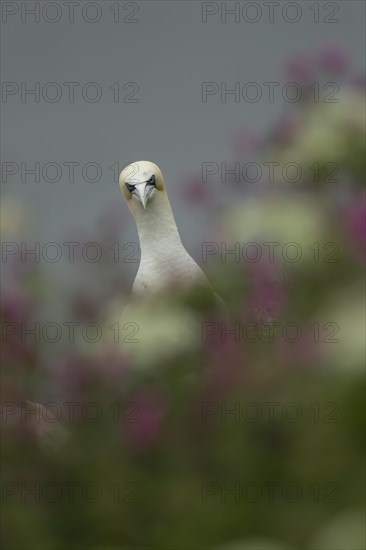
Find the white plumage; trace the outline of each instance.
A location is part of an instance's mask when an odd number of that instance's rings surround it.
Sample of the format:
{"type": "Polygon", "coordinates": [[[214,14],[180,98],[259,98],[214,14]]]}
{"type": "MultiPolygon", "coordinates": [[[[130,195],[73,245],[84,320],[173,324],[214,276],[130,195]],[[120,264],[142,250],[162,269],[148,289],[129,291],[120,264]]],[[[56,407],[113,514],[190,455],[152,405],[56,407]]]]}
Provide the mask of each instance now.
{"type": "Polygon", "coordinates": [[[163,176],[158,166],[150,161],[138,161],[127,166],[121,173],[119,183],[128,206],[135,218],[140,242],[141,258],[139,268],[133,286],[132,293],[139,296],[158,293],[170,287],[198,285],[202,284],[211,289],[208,280],[201,269],[188,253],[182,243],[166,191],[163,176]]]}

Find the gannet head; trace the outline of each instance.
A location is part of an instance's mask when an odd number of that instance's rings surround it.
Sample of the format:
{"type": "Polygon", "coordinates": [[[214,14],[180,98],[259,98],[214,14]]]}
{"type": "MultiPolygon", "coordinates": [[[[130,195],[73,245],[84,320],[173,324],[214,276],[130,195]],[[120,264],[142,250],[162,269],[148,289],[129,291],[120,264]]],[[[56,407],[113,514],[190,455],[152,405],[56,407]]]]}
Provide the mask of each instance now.
{"type": "Polygon", "coordinates": [[[149,161],[136,161],[125,167],[120,174],[119,183],[121,190],[129,207],[133,210],[137,204],[141,204],[144,210],[151,203],[159,192],[165,193],[164,179],[160,168],[155,164],[149,161]]]}

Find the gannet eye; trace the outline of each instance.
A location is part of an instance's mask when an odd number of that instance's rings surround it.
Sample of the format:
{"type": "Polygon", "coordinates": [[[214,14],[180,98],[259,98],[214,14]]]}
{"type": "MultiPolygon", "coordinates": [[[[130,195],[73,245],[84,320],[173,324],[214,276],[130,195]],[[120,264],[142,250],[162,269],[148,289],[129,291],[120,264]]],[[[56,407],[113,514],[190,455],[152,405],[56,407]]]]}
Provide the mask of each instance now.
{"type": "Polygon", "coordinates": [[[155,186],[155,175],[152,175],[148,181],[147,179],[147,184],[155,186]]]}
{"type": "Polygon", "coordinates": [[[126,182],[126,186],[129,192],[132,194],[133,188],[134,190],[134,185],[132,185],[126,182]]]}

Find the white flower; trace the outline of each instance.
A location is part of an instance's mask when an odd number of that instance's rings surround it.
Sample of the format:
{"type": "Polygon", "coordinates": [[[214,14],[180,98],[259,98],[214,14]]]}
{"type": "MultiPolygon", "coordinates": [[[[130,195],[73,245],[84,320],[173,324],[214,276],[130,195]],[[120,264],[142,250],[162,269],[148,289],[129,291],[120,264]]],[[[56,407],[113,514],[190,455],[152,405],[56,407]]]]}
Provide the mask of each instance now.
{"type": "Polygon", "coordinates": [[[364,550],[366,541],[365,534],[365,519],[363,511],[352,511],[335,518],[316,534],[309,546],[309,550],[364,550]]]}
{"type": "Polygon", "coordinates": [[[278,243],[273,246],[274,258],[285,262],[301,265],[305,262],[314,262],[314,243],[318,243],[321,248],[326,226],[324,218],[324,213],[318,203],[308,195],[294,196],[282,196],[264,200],[252,198],[247,200],[238,207],[230,210],[224,218],[223,222],[227,233],[226,249],[232,248],[237,241],[242,244],[242,256],[247,253],[248,257],[255,257],[255,244],[251,253],[249,243],[255,243],[259,246],[263,257],[269,258],[269,246],[261,243],[278,243]]]}
{"type": "Polygon", "coordinates": [[[289,163],[297,163],[301,166],[303,173],[314,180],[313,170],[312,166],[316,163],[320,163],[323,169],[326,163],[339,164],[344,158],[344,154],[348,150],[350,134],[356,132],[359,136],[360,141],[363,140],[363,136],[365,124],[365,114],[364,97],[359,91],[349,89],[336,94],[334,98],[335,102],[327,102],[325,97],[318,102],[306,107],[300,115],[300,127],[291,145],[279,150],[274,149],[268,156],[275,159],[282,165],[289,163]]]}
{"type": "Polygon", "coordinates": [[[363,287],[355,287],[344,291],[341,295],[338,292],[333,298],[332,303],[328,308],[321,316],[323,320],[333,324],[326,333],[333,339],[337,339],[338,342],[331,342],[326,344],[327,355],[330,366],[341,369],[345,371],[364,370],[365,348],[365,335],[366,333],[365,318],[364,292],[363,287]],[[333,334],[333,330],[337,331],[333,334]]]}
{"type": "MultiPolygon", "coordinates": [[[[166,362],[184,353],[197,349],[201,340],[201,327],[198,319],[193,312],[174,300],[160,296],[143,302],[136,301],[129,304],[119,316],[110,320],[109,326],[118,326],[119,334],[119,340],[118,345],[121,351],[133,360],[134,365],[139,368],[144,369],[157,366],[162,362],[166,362]]],[[[113,342],[112,346],[117,345],[113,342]]]]}

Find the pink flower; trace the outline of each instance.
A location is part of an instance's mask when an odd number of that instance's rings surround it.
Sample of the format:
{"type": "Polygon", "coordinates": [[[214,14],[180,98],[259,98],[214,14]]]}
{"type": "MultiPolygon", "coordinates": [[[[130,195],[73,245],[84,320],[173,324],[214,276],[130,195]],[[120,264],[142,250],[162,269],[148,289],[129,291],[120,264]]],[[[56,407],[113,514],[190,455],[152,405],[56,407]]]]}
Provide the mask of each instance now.
{"type": "Polygon", "coordinates": [[[365,259],[366,235],[366,203],[364,194],[353,201],[346,211],[345,220],[346,226],[346,230],[351,240],[351,248],[359,259],[365,259]]]}
{"type": "Polygon", "coordinates": [[[366,78],[365,74],[360,74],[353,77],[352,76],[351,83],[354,87],[362,92],[365,92],[366,84],[366,78]]]}
{"type": "Polygon", "coordinates": [[[22,255],[19,250],[10,260],[11,264],[12,274],[15,280],[19,283],[23,283],[25,278],[31,276],[33,272],[37,269],[36,257],[32,254],[28,255],[22,255]]]}
{"type": "Polygon", "coordinates": [[[91,367],[95,375],[98,379],[100,383],[100,387],[104,387],[110,390],[126,385],[126,379],[131,372],[130,365],[127,360],[120,351],[107,350],[95,357],[95,359],[91,367]]]}
{"type": "Polygon", "coordinates": [[[206,320],[203,330],[203,348],[206,358],[206,368],[204,374],[204,393],[211,397],[218,397],[224,393],[235,387],[245,372],[243,349],[239,323],[235,321],[216,314],[206,320]]]}
{"type": "MultiPolygon", "coordinates": [[[[63,399],[77,402],[88,401],[90,399],[91,391],[97,382],[92,367],[91,362],[76,356],[71,356],[63,358],[55,363],[50,363],[48,366],[47,378],[50,388],[55,388],[57,399],[61,400],[63,399]]],[[[76,410],[78,415],[80,406],[76,410]]]]}
{"type": "Polygon", "coordinates": [[[258,153],[262,146],[262,142],[260,138],[252,132],[244,128],[239,128],[233,135],[231,139],[231,144],[233,149],[236,154],[240,155],[250,153],[258,153]]]}
{"type": "Polygon", "coordinates": [[[131,448],[137,451],[145,451],[150,449],[155,446],[158,441],[161,434],[162,423],[166,413],[166,403],[162,396],[150,390],[141,390],[129,400],[130,412],[124,417],[122,425],[124,436],[131,448]]]}
{"type": "Polygon", "coordinates": [[[287,290],[278,268],[274,262],[261,261],[256,263],[250,263],[246,265],[246,271],[249,276],[250,282],[250,288],[245,305],[245,310],[250,312],[251,320],[259,323],[268,322],[278,317],[283,307],[286,300],[287,290]]]}
{"type": "Polygon", "coordinates": [[[207,187],[209,183],[204,184],[202,181],[197,178],[193,179],[183,186],[183,195],[186,200],[191,203],[197,204],[201,204],[206,202],[209,197],[207,187]]]}
{"type": "Polygon", "coordinates": [[[30,316],[34,309],[34,305],[30,297],[24,293],[24,291],[20,289],[16,289],[18,290],[7,293],[4,292],[1,298],[1,313],[5,320],[11,322],[15,322],[19,323],[24,322],[30,318],[30,316]]]}
{"type": "Polygon", "coordinates": [[[332,47],[327,49],[320,55],[319,60],[320,67],[325,70],[335,74],[343,74],[347,68],[349,64],[349,56],[340,48],[336,47],[332,47]]]}
{"type": "Polygon", "coordinates": [[[306,56],[300,56],[293,59],[288,63],[287,68],[287,73],[290,78],[301,85],[305,85],[311,83],[314,79],[316,75],[316,64],[313,59],[306,56]]]}
{"type": "Polygon", "coordinates": [[[300,127],[300,123],[295,113],[285,112],[280,117],[276,124],[273,137],[278,144],[283,145],[287,145],[292,142],[297,135],[300,127]]]}
{"type": "Polygon", "coordinates": [[[326,350],[324,342],[325,337],[321,329],[319,336],[314,329],[303,325],[299,322],[289,322],[280,325],[276,336],[273,349],[275,358],[281,367],[289,368],[310,366],[317,366],[326,356],[326,350]]]}
{"type": "Polygon", "coordinates": [[[25,294],[22,290],[13,291],[8,293],[3,293],[1,300],[1,315],[3,326],[3,347],[2,352],[4,361],[19,361],[19,365],[29,366],[36,355],[37,344],[35,345],[32,337],[25,336],[27,327],[34,324],[31,320],[31,316],[34,311],[35,306],[30,297],[25,294]]]}
{"type": "Polygon", "coordinates": [[[74,296],[71,305],[73,315],[79,319],[91,321],[97,319],[101,309],[101,305],[98,301],[98,297],[94,295],[90,298],[90,294],[83,294],[83,291],[79,290],[77,295],[74,296]]]}

